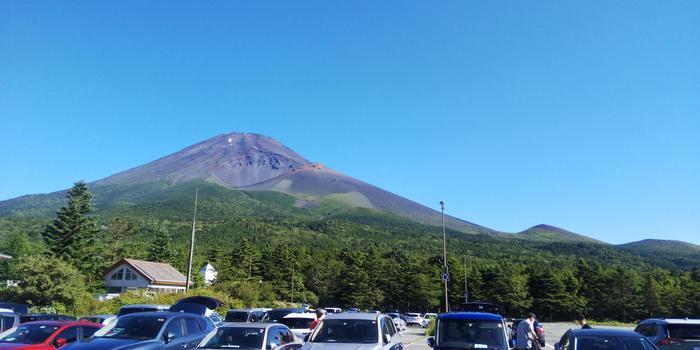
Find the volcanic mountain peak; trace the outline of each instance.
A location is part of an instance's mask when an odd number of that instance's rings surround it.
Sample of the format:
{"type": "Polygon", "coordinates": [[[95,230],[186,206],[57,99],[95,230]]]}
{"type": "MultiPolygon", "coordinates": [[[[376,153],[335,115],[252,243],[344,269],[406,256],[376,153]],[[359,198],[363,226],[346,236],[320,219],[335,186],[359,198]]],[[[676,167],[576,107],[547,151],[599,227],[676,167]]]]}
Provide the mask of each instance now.
{"type": "Polygon", "coordinates": [[[152,162],[125,171],[95,182],[95,185],[124,184],[138,183],[161,180],[167,180],[176,183],[196,179],[204,179],[230,186],[239,187],[252,185],[290,172],[297,168],[310,164],[310,162],[292,150],[273,139],[262,135],[249,133],[232,133],[219,135],[181,150],[152,162]]]}

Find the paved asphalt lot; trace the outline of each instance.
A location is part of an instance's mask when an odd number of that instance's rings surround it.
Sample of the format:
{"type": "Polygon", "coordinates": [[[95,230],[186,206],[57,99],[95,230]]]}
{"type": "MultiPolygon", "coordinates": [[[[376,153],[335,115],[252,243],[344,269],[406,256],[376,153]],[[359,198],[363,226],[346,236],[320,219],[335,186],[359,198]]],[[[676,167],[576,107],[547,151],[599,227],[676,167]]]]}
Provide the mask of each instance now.
{"type": "MultiPolygon", "coordinates": [[[[415,327],[411,327],[402,333],[402,339],[404,344],[408,350],[430,350],[426,342],[427,337],[424,333],[424,329],[415,327]]],[[[546,338],[546,345],[545,349],[553,349],[554,343],[558,342],[562,335],[569,329],[579,327],[574,323],[567,323],[541,323],[545,330],[546,338]]],[[[596,328],[607,328],[626,329],[633,330],[633,327],[594,326],[596,328]]]]}

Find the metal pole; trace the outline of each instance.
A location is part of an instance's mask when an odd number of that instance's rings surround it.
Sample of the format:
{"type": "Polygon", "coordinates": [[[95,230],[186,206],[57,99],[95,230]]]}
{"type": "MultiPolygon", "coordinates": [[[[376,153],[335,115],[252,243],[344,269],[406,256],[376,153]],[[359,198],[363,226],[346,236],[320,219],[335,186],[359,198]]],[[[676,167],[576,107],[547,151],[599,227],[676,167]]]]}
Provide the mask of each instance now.
{"type": "Polygon", "coordinates": [[[192,271],[192,265],[194,245],[195,240],[196,222],[197,203],[198,197],[198,188],[196,188],[195,197],[195,201],[193,218],[190,247],[189,254],[189,258],[187,275],[186,286],[186,291],[188,291],[190,287],[190,283],[192,271]]]}
{"type": "Polygon", "coordinates": [[[468,294],[467,275],[467,258],[468,257],[464,256],[464,276],[465,294],[465,303],[469,302],[468,301],[468,294]]]}
{"type": "MultiPolygon", "coordinates": [[[[445,218],[444,214],[445,208],[444,201],[440,201],[442,216],[442,220],[443,242],[443,272],[449,275],[448,267],[446,259],[446,241],[445,218]]],[[[444,278],[444,288],[445,308],[445,312],[449,312],[448,286],[448,280],[444,278]]]]}

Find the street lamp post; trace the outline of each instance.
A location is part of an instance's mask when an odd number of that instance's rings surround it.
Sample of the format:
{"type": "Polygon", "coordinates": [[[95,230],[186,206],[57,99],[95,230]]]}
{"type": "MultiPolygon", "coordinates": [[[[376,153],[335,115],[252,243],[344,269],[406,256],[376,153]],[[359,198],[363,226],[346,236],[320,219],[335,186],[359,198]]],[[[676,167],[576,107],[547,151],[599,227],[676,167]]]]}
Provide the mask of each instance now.
{"type": "Polygon", "coordinates": [[[446,241],[445,218],[444,214],[445,208],[444,202],[440,201],[442,216],[443,245],[443,275],[442,277],[444,284],[445,312],[449,312],[448,286],[449,273],[448,268],[446,257],[446,241]]]}

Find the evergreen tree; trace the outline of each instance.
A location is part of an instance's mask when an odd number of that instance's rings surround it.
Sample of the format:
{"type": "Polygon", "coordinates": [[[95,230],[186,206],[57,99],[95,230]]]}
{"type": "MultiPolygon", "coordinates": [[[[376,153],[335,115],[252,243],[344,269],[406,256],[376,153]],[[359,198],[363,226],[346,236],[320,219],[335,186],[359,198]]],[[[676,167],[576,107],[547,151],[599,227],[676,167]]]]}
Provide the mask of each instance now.
{"type": "Polygon", "coordinates": [[[81,180],[75,183],[73,187],[69,190],[66,197],[68,201],[66,205],[60,208],[57,213],[57,217],[41,232],[49,254],[65,261],[83,273],[89,285],[94,286],[100,279],[101,271],[100,256],[96,239],[98,230],[95,222],[91,215],[92,209],[91,201],[92,197],[85,182],[81,180]]]}
{"type": "Polygon", "coordinates": [[[172,246],[172,237],[166,230],[162,228],[155,229],[155,236],[153,240],[150,244],[148,248],[148,255],[147,259],[150,261],[156,262],[173,264],[175,262],[174,253],[172,246]]]}

